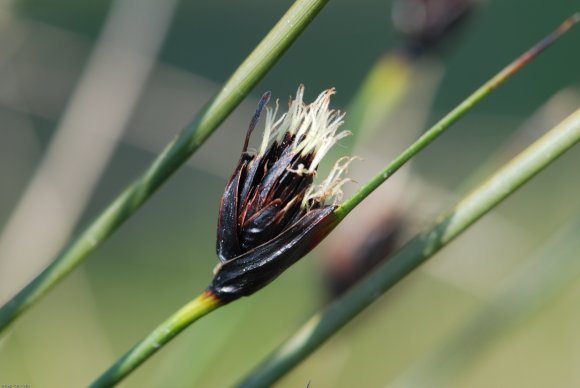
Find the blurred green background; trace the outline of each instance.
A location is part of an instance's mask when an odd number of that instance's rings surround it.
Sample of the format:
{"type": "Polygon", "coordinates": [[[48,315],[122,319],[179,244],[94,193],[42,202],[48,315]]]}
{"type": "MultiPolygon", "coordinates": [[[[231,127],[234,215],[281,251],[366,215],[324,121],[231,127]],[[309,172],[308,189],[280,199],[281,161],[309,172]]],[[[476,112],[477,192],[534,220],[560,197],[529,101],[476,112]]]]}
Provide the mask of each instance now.
{"type": "MultiPolygon", "coordinates": [[[[255,0],[241,2],[128,0],[106,1],[26,0],[4,2],[0,8],[0,227],[0,299],[3,303],[49,262],[63,242],[80,230],[150,163],[165,144],[182,129],[282,15],[292,2],[255,0]],[[58,128],[89,128],[76,138],[80,143],[109,145],[108,151],[67,153],[58,147],[49,158],[46,152],[58,128]],[[85,165],[101,156],[102,170],[85,165]],[[32,185],[33,178],[44,166],[50,170],[32,185]],[[109,47],[98,52],[98,41],[109,47]]],[[[390,1],[331,1],[255,90],[183,169],[179,170],[157,194],[74,273],[20,319],[0,341],[0,384],[29,384],[35,387],[70,387],[86,385],[169,314],[208,286],[217,260],[214,250],[218,204],[225,182],[237,160],[245,131],[259,94],[268,89],[283,102],[304,82],[308,101],[330,85],[338,89],[333,106],[344,110],[378,57],[400,45],[390,24],[390,1]]],[[[580,382],[580,281],[580,269],[569,259],[568,266],[550,267],[552,286],[530,284],[529,297],[503,306],[468,337],[485,340],[450,345],[481,310],[498,303],[498,285],[517,272],[555,230],[580,217],[579,149],[574,149],[381,299],[279,383],[285,387],[381,387],[414,375],[418,380],[410,386],[509,387],[579,386],[580,382]],[[481,333],[503,319],[510,324],[488,338],[481,333]]],[[[405,216],[419,227],[450,206],[468,186],[463,181],[521,127],[546,130],[579,106],[580,32],[575,30],[476,109],[416,159],[410,184],[401,189],[405,216]]],[[[195,324],[131,376],[122,386],[214,387],[231,386],[320,307],[326,299],[319,258],[339,242],[330,239],[259,294],[226,307],[195,324]]],[[[444,48],[420,64],[410,96],[402,100],[398,112],[370,145],[356,148],[363,161],[358,161],[352,177],[361,183],[403,149],[399,134],[412,138],[576,10],[578,1],[496,0],[484,3],[444,48]]],[[[546,256],[580,256],[578,249],[563,249],[576,240],[569,235],[546,256]]],[[[335,233],[343,233],[365,222],[352,216],[335,233]]],[[[381,207],[379,193],[361,212],[381,207]]]]}

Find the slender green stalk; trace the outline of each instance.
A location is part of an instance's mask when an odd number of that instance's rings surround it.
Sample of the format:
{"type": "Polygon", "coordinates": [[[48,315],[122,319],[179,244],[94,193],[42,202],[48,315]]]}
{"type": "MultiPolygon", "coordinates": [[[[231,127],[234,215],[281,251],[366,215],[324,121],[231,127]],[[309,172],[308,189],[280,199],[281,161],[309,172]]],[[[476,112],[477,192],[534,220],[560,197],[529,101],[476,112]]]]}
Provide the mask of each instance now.
{"type": "Polygon", "coordinates": [[[449,212],[417,236],[362,282],[323,311],[313,317],[253,372],[240,383],[239,387],[267,387],[271,385],[305,358],[342,327],[388,290],[459,235],[471,225],[501,202],[539,172],[580,141],[580,109],[579,109],[520,154],[460,202],[449,212]]]}
{"type": "Polygon", "coordinates": [[[297,0],[293,5],[235,72],[219,92],[196,117],[163,151],[141,177],[132,184],[111,203],[76,239],[72,241],[52,263],[4,306],[0,310],[0,332],[4,329],[24,311],[37,301],[85,259],[91,253],[145,202],[202,144],[269,70],[329,0],[297,0]]]}
{"type": "Polygon", "coordinates": [[[201,295],[184,306],[165,321],[127,353],[97,379],[91,384],[91,388],[104,387],[110,387],[118,383],[146,360],[164,345],[195,321],[223,305],[214,295],[206,291],[201,295]]]}
{"type": "Polygon", "coordinates": [[[407,162],[432,142],[440,135],[492,92],[533,60],[560,37],[572,28],[580,19],[580,14],[575,14],[560,25],[557,29],[534,46],[498,73],[473,93],[426,132],[383,170],[339,208],[337,212],[343,217],[347,214],[407,162]]]}

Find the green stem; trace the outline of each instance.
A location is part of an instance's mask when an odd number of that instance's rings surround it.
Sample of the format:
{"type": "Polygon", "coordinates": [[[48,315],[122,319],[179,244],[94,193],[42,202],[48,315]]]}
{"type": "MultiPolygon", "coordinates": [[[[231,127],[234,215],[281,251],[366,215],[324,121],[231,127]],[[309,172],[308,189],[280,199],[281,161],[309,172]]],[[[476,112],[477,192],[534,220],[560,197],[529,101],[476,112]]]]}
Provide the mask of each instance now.
{"type": "Polygon", "coordinates": [[[0,332],[16,319],[19,315],[36,302],[75,268],[144,203],[203,143],[277,61],[329,0],[297,0],[270,32],[239,67],[219,92],[196,117],[163,151],[141,177],[132,184],[111,203],[77,238],[71,242],[53,262],[5,305],[0,310],[0,332]]]}
{"type": "Polygon", "coordinates": [[[146,360],[177,335],[195,321],[223,305],[214,295],[207,291],[184,306],[165,321],[127,353],[90,385],[91,388],[106,387],[110,387],[118,383],[146,360]]]}
{"type": "Polygon", "coordinates": [[[501,202],[539,172],[580,141],[580,109],[579,109],[520,154],[456,205],[453,209],[413,239],[367,278],[323,311],[313,317],[241,383],[239,387],[265,387],[270,386],[310,354],[342,327],[388,290],[459,235],[471,225],[501,202]]]}
{"type": "Polygon", "coordinates": [[[418,140],[409,147],[346,202],[336,211],[340,217],[344,217],[385,181],[407,162],[432,142],[440,135],[492,92],[533,60],[560,37],[572,28],[580,19],[580,14],[575,14],[564,22],[554,31],[510,64],[479,88],[421,136],[418,140]]]}

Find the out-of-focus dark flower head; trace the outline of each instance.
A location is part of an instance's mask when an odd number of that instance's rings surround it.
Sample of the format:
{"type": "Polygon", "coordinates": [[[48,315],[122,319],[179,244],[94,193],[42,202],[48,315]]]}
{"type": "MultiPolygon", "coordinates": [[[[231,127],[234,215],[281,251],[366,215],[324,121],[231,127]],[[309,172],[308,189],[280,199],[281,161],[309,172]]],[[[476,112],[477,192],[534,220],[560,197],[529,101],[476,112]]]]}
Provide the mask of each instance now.
{"type": "Polygon", "coordinates": [[[349,235],[348,238],[340,239],[334,244],[329,245],[323,257],[322,275],[324,284],[330,300],[337,298],[389,257],[394,251],[400,247],[402,234],[406,226],[404,220],[395,210],[387,215],[378,215],[378,219],[368,219],[368,222],[349,235]]]}
{"type": "Polygon", "coordinates": [[[334,213],[341,198],[341,186],[349,179],[341,177],[353,158],[344,157],[338,160],[327,178],[321,184],[314,184],[314,178],[321,160],[334,144],[349,133],[337,130],[343,124],[344,113],[329,108],[330,98],[335,92],[333,88],[322,92],[314,102],[308,105],[303,102],[304,87],[300,85],[294,100],[290,102],[288,112],[277,118],[278,102],[274,109],[267,108],[264,135],[259,149],[253,153],[248,151],[249,139],[262,110],[270,98],[270,92],[263,95],[250,125],[240,160],[223,194],[218,220],[217,253],[220,263],[216,269],[210,291],[226,303],[243,296],[250,295],[268,284],[320,242],[336,225],[338,220],[334,213]]]}
{"type": "Polygon", "coordinates": [[[438,44],[451,33],[456,31],[458,25],[462,24],[472,12],[481,2],[481,0],[393,0],[392,7],[392,18],[393,24],[396,30],[407,39],[413,50],[422,52],[438,44]]]}

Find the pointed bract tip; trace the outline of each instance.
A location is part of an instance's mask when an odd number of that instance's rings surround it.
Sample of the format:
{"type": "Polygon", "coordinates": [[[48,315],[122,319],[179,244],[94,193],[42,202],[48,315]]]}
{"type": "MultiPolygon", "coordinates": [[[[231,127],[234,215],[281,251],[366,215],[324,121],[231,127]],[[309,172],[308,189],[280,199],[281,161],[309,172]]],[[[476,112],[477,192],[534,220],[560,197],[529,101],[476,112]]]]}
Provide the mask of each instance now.
{"type": "Polygon", "coordinates": [[[264,108],[269,101],[271,97],[271,91],[266,91],[262,96],[259,102],[255,112],[252,118],[247,131],[242,151],[243,153],[247,152],[248,147],[250,138],[253,131],[257,124],[261,114],[264,108]]]}

